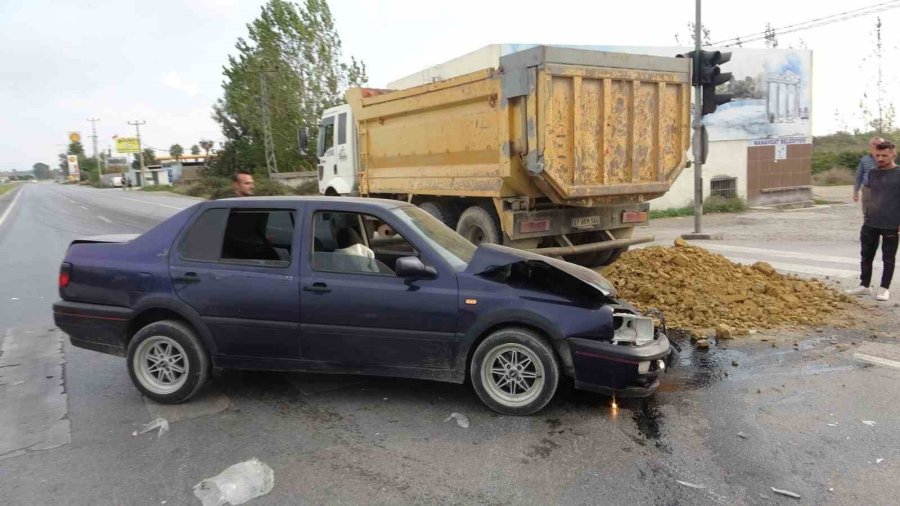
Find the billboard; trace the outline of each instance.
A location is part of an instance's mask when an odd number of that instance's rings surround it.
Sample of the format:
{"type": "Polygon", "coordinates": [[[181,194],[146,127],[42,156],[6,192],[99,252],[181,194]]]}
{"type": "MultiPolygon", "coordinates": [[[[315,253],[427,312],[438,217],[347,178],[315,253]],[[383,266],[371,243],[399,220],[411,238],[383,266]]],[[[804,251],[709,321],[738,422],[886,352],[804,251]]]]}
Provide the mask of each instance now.
{"type": "Polygon", "coordinates": [[[115,139],[116,147],[116,151],[119,153],[140,153],[140,143],[138,137],[118,137],[115,139]]]}
{"type": "Polygon", "coordinates": [[[67,163],[69,171],[69,176],[76,179],[80,179],[80,168],[78,163],[78,159],[76,155],[67,155],[67,163]]]}

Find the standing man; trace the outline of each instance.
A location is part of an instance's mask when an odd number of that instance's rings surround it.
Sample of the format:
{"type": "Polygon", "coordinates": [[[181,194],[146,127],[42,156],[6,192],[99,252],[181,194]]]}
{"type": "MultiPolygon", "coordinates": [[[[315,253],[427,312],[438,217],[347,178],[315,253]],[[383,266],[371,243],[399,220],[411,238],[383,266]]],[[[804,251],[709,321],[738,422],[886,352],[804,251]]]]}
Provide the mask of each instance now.
{"type": "Polygon", "coordinates": [[[253,196],[255,185],[252,174],[244,170],[240,170],[234,174],[232,179],[233,183],[234,195],[236,197],[248,197],[253,196]]]}
{"type": "Polygon", "coordinates": [[[898,246],[898,231],[900,231],[900,172],[895,162],[896,156],[895,145],[891,142],[885,141],[876,145],[874,155],[878,168],[868,171],[868,192],[863,202],[864,222],[860,232],[861,252],[861,285],[846,292],[852,295],[861,295],[869,292],[873,262],[880,240],[882,249],[883,271],[880,287],[876,291],[876,300],[887,301],[890,297],[889,289],[893,274],[898,246]]]}
{"type": "Polygon", "coordinates": [[[862,187],[869,187],[868,175],[871,170],[876,168],[877,164],[874,157],[876,146],[880,143],[884,142],[884,139],[880,137],[874,137],[870,139],[868,144],[870,153],[862,157],[859,162],[857,167],[854,184],[853,197],[854,202],[859,201],[859,192],[862,187]]]}

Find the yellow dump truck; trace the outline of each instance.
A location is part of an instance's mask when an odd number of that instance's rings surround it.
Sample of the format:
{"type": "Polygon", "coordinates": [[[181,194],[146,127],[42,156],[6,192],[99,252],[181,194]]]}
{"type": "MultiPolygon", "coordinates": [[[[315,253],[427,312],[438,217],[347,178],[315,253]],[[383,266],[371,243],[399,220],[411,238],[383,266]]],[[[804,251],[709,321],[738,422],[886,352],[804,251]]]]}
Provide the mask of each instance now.
{"type": "Polygon", "coordinates": [[[631,245],[653,239],[634,236],[634,227],[648,221],[649,200],[664,194],[685,166],[690,139],[690,60],[542,46],[500,57],[498,66],[402,90],[349,89],[347,103],[324,112],[318,138],[320,192],[327,194],[394,198],[414,202],[472,241],[498,243],[566,259],[587,266],[608,264],[631,245]]]}

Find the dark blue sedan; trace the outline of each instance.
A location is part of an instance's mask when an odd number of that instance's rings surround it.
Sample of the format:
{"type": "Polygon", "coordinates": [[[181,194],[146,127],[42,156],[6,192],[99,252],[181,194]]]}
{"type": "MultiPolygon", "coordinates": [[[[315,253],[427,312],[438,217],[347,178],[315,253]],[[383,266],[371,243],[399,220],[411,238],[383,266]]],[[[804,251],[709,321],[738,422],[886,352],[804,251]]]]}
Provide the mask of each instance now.
{"type": "Polygon", "coordinates": [[[297,197],[229,199],[201,203],[176,215],[142,235],[97,237],[73,241],[61,266],[59,281],[61,299],[53,307],[56,324],[69,335],[74,346],[126,357],[131,378],[141,394],[162,403],[181,403],[195,395],[209,378],[211,367],[365,374],[463,383],[469,378],[481,401],[502,414],[525,415],[540,411],[553,397],[562,374],[573,379],[577,388],[618,396],[648,396],[656,390],[661,375],[677,358],[663,330],[618,299],[612,286],[598,273],[566,262],[496,245],[475,246],[418,207],[393,200],[297,197]]]}

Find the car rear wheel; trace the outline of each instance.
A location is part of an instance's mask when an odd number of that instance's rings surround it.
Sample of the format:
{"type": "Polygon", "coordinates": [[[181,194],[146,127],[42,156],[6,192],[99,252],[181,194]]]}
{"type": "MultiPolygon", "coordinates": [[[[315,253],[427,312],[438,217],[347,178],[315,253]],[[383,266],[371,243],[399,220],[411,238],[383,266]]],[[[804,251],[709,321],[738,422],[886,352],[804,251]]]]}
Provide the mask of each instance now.
{"type": "Polygon", "coordinates": [[[137,389],[148,398],[161,403],[172,404],[183,402],[195,395],[205,383],[209,376],[210,365],[205,349],[193,330],[182,322],[171,320],[164,320],[149,324],[138,331],[128,345],[127,359],[129,374],[137,389]]]}
{"type": "Polygon", "coordinates": [[[543,338],[529,329],[517,328],[506,328],[497,331],[486,338],[478,347],[473,355],[470,367],[470,375],[474,389],[482,401],[493,410],[505,415],[530,415],[542,409],[553,397],[559,381],[559,366],[553,351],[543,338]]]}

